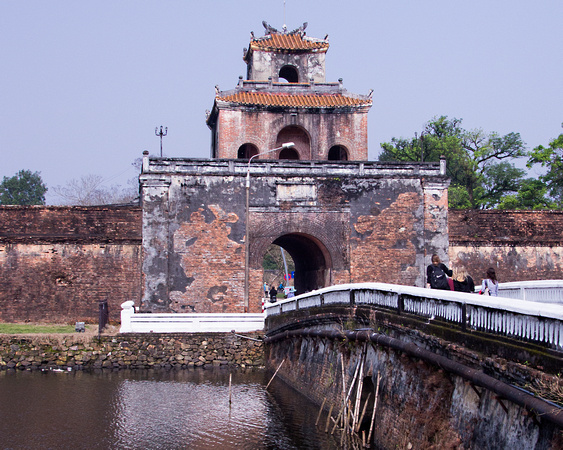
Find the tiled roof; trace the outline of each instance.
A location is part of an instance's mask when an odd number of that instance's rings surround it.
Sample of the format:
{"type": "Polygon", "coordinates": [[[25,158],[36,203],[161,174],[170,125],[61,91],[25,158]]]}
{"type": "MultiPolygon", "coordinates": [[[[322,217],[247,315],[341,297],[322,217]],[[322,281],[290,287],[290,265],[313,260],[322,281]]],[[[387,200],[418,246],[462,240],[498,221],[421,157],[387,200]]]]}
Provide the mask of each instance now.
{"type": "Polygon", "coordinates": [[[291,50],[312,51],[327,51],[329,47],[328,41],[319,39],[315,39],[304,36],[300,33],[290,34],[276,34],[278,33],[251,40],[250,45],[250,50],[277,51],[291,50]]]}
{"type": "Polygon", "coordinates": [[[217,100],[245,105],[268,106],[297,107],[314,108],[367,106],[372,104],[371,99],[366,99],[350,97],[340,94],[292,94],[270,93],[248,92],[235,92],[237,93],[222,96],[219,93],[217,100]]]}

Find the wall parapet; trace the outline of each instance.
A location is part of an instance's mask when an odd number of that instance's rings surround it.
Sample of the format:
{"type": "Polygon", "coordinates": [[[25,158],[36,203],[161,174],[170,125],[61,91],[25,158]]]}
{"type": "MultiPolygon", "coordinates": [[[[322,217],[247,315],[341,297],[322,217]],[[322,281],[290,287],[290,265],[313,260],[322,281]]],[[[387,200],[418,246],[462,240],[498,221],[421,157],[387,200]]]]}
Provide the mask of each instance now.
{"type": "Polygon", "coordinates": [[[103,206],[18,206],[0,205],[0,243],[38,243],[89,244],[93,243],[106,244],[141,244],[141,207],[132,205],[118,206],[109,205],[103,206]]]}
{"type": "MultiPolygon", "coordinates": [[[[340,161],[336,162],[326,161],[284,160],[258,160],[253,161],[250,167],[250,175],[285,176],[352,176],[357,177],[398,176],[405,177],[412,176],[418,178],[422,176],[427,177],[443,177],[445,183],[446,177],[442,170],[440,162],[417,163],[385,162],[359,161],[340,161]]],[[[149,174],[198,175],[218,175],[222,176],[227,174],[245,176],[249,168],[248,161],[228,159],[163,158],[144,156],[147,162],[141,175],[141,180],[149,174]]]]}
{"type": "Polygon", "coordinates": [[[220,332],[249,332],[263,330],[265,317],[263,313],[147,313],[135,313],[134,301],[126,301],[121,306],[121,333],[177,333],[220,332]]]}

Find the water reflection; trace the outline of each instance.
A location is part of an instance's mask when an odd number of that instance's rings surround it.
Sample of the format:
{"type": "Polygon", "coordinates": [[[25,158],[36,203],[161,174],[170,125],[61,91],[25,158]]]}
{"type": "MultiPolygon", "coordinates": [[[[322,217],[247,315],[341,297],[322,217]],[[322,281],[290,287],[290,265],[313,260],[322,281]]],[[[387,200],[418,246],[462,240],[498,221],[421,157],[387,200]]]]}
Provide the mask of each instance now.
{"type": "Polygon", "coordinates": [[[318,408],[280,381],[274,380],[266,392],[267,374],[259,370],[232,372],[231,402],[229,406],[229,370],[217,370],[149,371],[132,371],[85,373],[0,372],[0,439],[2,449],[62,449],[66,448],[111,449],[298,449],[329,449],[337,447],[330,435],[317,431],[315,424],[318,408]]]}

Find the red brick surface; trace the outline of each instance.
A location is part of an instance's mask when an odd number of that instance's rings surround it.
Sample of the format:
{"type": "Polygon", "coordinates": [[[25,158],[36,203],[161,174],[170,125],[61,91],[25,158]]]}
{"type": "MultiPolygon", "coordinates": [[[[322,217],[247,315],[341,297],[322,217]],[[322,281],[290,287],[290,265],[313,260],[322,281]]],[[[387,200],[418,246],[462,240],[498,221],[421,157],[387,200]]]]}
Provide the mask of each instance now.
{"type": "Polygon", "coordinates": [[[111,321],[119,321],[120,304],[127,300],[139,301],[141,288],[140,208],[16,207],[0,207],[1,228],[0,233],[0,321],[42,321],[53,322],[98,321],[99,301],[108,300],[111,321]]]}

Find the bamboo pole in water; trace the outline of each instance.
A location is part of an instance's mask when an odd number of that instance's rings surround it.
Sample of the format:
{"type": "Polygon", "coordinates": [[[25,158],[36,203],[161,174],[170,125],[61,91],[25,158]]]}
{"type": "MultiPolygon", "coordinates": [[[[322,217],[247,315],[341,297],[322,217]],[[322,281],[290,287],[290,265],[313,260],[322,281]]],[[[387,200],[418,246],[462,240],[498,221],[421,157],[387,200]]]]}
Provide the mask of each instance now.
{"type": "Polygon", "coordinates": [[[285,361],[285,357],[280,364],[272,377],[268,383],[266,387],[266,389],[268,388],[271,383],[278,372],[285,361]]]}
{"type": "Polygon", "coordinates": [[[377,377],[375,397],[374,402],[374,406],[372,416],[372,420],[368,436],[368,445],[371,441],[371,438],[374,424],[375,420],[376,409],[378,400],[378,396],[380,379],[380,372],[378,371],[377,377]]]}
{"type": "Polygon", "coordinates": [[[320,419],[322,411],[326,401],[326,397],[325,397],[320,408],[319,412],[315,425],[318,426],[318,423],[320,419]]]}
{"type": "Polygon", "coordinates": [[[232,384],[232,374],[233,373],[229,374],[229,405],[231,405],[232,401],[232,392],[231,388],[232,384]]]}
{"type": "Polygon", "coordinates": [[[368,405],[369,400],[371,396],[371,393],[369,393],[367,397],[359,419],[356,425],[356,433],[358,433],[361,425],[361,423],[365,415],[366,409],[368,405]]]}
{"type": "Polygon", "coordinates": [[[359,368],[359,363],[356,368],[355,374],[354,376],[347,395],[345,399],[344,400],[344,404],[337,417],[335,426],[334,427],[331,433],[332,434],[334,434],[334,432],[341,417],[346,408],[346,405],[351,394],[357,375],[359,368]]]}
{"type": "Polygon", "coordinates": [[[330,420],[332,416],[333,405],[331,405],[327,419],[325,427],[325,433],[327,433],[329,428],[330,420]]]}
{"type": "Polygon", "coordinates": [[[352,425],[352,429],[355,430],[357,421],[359,414],[360,405],[361,399],[361,393],[363,385],[363,377],[364,361],[363,357],[361,361],[361,366],[359,376],[357,389],[356,394],[356,399],[354,407],[353,421],[352,425]]]}

